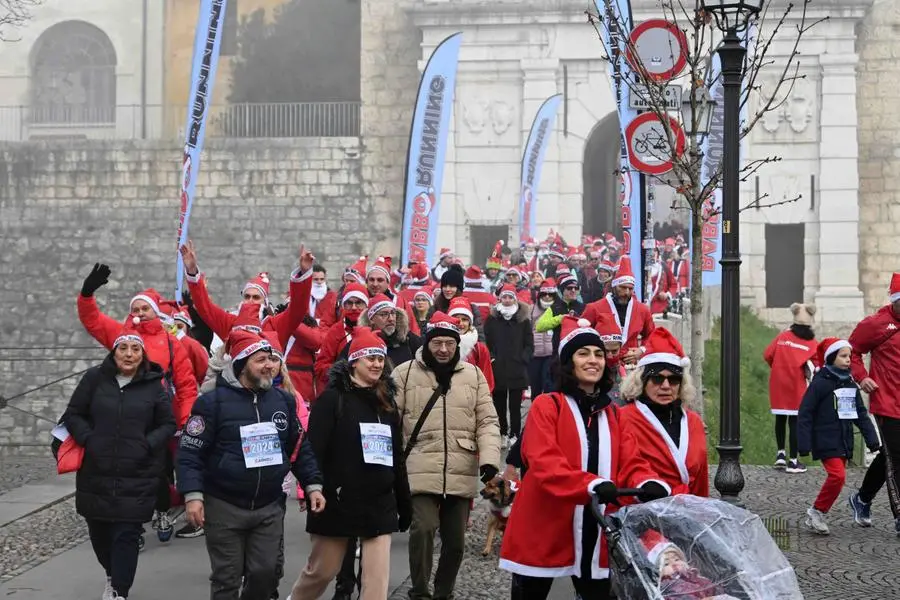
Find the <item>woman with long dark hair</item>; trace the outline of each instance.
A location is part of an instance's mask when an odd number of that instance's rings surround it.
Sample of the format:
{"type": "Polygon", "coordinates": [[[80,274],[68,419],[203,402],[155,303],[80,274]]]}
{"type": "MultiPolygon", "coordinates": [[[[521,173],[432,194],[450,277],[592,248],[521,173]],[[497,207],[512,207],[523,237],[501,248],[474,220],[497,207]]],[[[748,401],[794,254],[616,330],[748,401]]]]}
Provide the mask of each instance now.
{"type": "Polygon", "coordinates": [[[617,407],[611,404],[608,393],[613,382],[606,364],[604,344],[599,334],[583,319],[567,316],[563,318],[559,347],[558,392],[537,396],[532,405],[522,439],[522,458],[528,473],[522,480],[503,540],[500,567],[513,573],[512,598],[523,600],[545,600],[556,577],[570,576],[580,597],[594,599],[609,598],[610,590],[606,542],[589,506],[595,495],[606,513],[613,512],[617,487],[641,488],[640,502],[667,496],[669,490],[638,451],[638,442],[633,432],[621,426],[617,407]]]}

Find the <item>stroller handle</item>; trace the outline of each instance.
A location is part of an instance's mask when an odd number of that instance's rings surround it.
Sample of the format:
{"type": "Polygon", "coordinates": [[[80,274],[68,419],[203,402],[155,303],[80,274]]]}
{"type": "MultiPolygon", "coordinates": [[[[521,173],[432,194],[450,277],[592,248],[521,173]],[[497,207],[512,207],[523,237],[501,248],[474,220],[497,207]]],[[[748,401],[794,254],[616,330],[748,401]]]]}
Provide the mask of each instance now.
{"type": "MultiPolygon", "coordinates": [[[[603,513],[601,505],[597,496],[592,493],[591,504],[591,510],[598,522],[605,528],[609,526],[606,518],[603,513]]],[[[617,488],[616,493],[617,498],[633,496],[637,496],[642,493],[642,490],[638,488],[617,488]]]]}

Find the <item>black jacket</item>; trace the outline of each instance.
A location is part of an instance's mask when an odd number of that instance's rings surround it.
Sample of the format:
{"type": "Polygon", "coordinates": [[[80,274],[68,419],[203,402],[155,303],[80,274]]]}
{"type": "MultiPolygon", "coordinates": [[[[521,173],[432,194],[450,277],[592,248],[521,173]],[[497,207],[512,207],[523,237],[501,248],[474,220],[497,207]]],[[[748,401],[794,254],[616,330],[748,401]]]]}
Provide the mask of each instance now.
{"type": "Polygon", "coordinates": [[[300,438],[301,425],[296,410],[296,399],[284,390],[273,388],[256,394],[240,385],[230,363],[218,377],[216,389],[198,398],[185,425],[176,458],[177,482],[178,491],[186,496],[193,493],[207,494],[241,508],[253,510],[283,499],[282,484],[288,472],[292,471],[303,488],[309,492],[321,489],[322,479],[311,447],[304,438],[295,463],[291,464],[292,453],[300,438]],[[273,422],[278,432],[282,464],[253,468],[246,468],[242,447],[240,427],[263,422],[273,422]]]}
{"type": "Polygon", "coordinates": [[[528,366],[533,354],[534,345],[532,325],[530,320],[531,308],[520,301],[517,312],[509,321],[498,313],[496,307],[492,307],[490,315],[485,324],[485,332],[486,344],[491,354],[495,389],[525,389],[529,386],[528,366]]]}
{"type": "Polygon", "coordinates": [[[798,448],[801,455],[811,454],[815,460],[830,458],[851,458],[853,453],[853,438],[852,423],[855,423],[862,433],[868,448],[875,448],[879,445],[877,436],[862,399],[857,385],[849,376],[845,379],[840,378],[825,367],[815,375],[804,396],[799,410],[798,423],[798,448]],[[843,420],[838,417],[835,389],[850,388],[856,390],[856,420],[843,420]]]}
{"type": "Polygon", "coordinates": [[[76,388],[61,420],[77,443],[85,449],[83,461],[76,477],[76,511],[87,519],[123,522],[145,522],[151,520],[164,465],[164,453],[167,442],[174,435],[176,427],[168,394],[162,383],[163,369],[155,363],[149,363],[149,369],[141,368],[131,382],[120,388],[116,378],[117,370],[111,352],[100,365],[87,371],[76,388]]]}
{"type": "MultiPolygon", "coordinates": [[[[307,520],[307,532],[323,536],[369,538],[398,531],[398,513],[408,522],[411,514],[410,490],[403,455],[403,440],[398,411],[386,412],[380,408],[374,391],[358,387],[351,381],[349,363],[343,360],[334,364],[330,370],[328,386],[313,405],[309,422],[309,439],[323,473],[326,508],[322,513],[309,513],[307,520]],[[364,463],[360,423],[380,423],[391,426],[393,459],[393,467],[364,463]]],[[[392,404],[395,391],[394,384],[385,371],[384,378],[390,391],[392,404]]]]}

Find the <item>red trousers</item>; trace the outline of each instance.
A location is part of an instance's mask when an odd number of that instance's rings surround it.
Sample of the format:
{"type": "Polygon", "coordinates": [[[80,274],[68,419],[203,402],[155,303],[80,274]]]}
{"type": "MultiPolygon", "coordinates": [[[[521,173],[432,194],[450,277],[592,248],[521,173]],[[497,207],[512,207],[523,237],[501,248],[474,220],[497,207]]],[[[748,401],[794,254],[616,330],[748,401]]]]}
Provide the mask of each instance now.
{"type": "Polygon", "coordinates": [[[812,507],[823,513],[827,513],[833,505],[840,494],[844,485],[846,478],[846,464],[847,460],[844,458],[827,458],[822,460],[823,466],[827,474],[827,476],[817,497],[812,507]]]}

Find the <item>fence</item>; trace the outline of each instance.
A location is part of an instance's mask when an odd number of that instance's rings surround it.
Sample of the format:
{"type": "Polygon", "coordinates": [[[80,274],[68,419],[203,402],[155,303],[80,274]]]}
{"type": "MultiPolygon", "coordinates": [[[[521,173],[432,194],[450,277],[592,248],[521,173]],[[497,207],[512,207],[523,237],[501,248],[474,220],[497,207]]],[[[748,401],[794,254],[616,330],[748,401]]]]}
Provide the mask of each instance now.
{"type": "MultiPolygon", "coordinates": [[[[0,106],[0,141],[20,141],[50,139],[163,139],[183,140],[187,116],[187,106],[133,105],[102,106],[70,105],[36,106],[0,106]]],[[[315,103],[265,103],[214,105],[209,110],[206,135],[215,138],[293,138],[316,137],[358,137],[360,133],[360,102],[319,102],[315,103]]]]}

